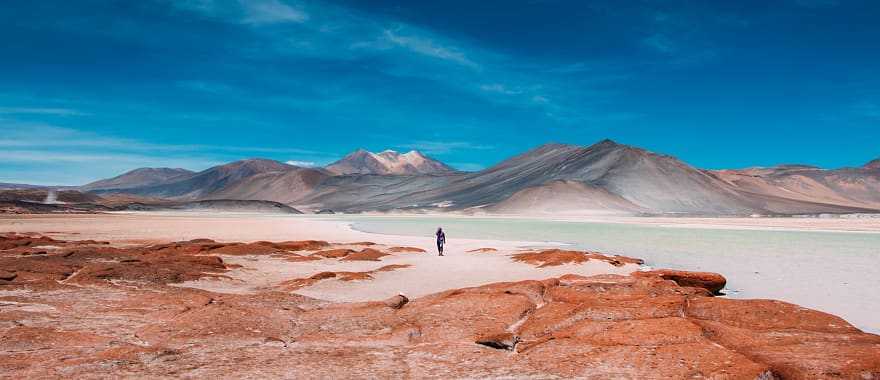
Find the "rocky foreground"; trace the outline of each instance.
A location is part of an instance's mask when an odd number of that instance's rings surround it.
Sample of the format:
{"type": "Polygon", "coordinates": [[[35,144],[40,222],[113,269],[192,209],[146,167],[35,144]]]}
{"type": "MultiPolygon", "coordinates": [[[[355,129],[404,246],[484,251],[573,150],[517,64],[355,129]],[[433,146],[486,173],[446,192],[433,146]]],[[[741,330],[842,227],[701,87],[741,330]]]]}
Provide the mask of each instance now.
{"type": "MultiPolygon", "coordinates": [[[[277,255],[294,262],[326,259],[379,261],[384,255],[419,254],[409,247],[349,249],[321,241],[236,243],[219,243],[206,239],[155,245],[119,247],[96,241],[61,241],[38,235],[0,235],[0,377],[19,378],[193,377],[252,378],[481,377],[804,379],[823,378],[880,379],[880,336],[864,333],[836,316],[773,300],[734,300],[712,296],[723,287],[724,278],[716,274],[675,271],[638,272],[631,276],[607,275],[588,277],[569,275],[544,280],[503,283],[447,291],[411,300],[396,294],[383,301],[359,303],[330,303],[289,292],[327,278],[368,282],[372,273],[328,272],[245,295],[215,293],[182,286],[187,281],[223,277],[233,267],[222,259],[230,255],[277,255]]],[[[512,259],[539,265],[595,259],[621,264],[630,259],[567,251],[541,251],[516,254],[512,259]]]]}

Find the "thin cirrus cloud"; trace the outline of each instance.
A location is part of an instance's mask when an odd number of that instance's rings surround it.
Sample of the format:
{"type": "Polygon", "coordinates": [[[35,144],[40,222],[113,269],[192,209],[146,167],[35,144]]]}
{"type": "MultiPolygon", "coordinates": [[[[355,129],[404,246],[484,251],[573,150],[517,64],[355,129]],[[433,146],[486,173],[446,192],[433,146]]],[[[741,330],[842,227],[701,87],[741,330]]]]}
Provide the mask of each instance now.
{"type": "Polygon", "coordinates": [[[160,2],[167,3],[177,9],[198,14],[206,18],[240,24],[255,26],[289,23],[302,23],[309,20],[310,15],[299,7],[292,6],[279,0],[160,0],[160,2]]]}
{"type": "Polygon", "coordinates": [[[415,141],[411,143],[400,145],[397,147],[408,149],[418,150],[424,153],[431,154],[446,154],[454,151],[465,150],[485,150],[492,149],[492,146],[480,144],[475,144],[470,142],[456,141],[415,141]]]}
{"type": "Polygon", "coordinates": [[[95,148],[140,151],[173,152],[191,152],[196,151],[242,153],[286,153],[320,155],[321,153],[313,150],[297,148],[286,148],[225,145],[191,144],[162,144],[145,142],[140,140],[107,136],[69,128],[59,127],[47,124],[33,123],[4,123],[5,135],[0,138],[0,147],[44,147],[95,148]]]}
{"type": "Polygon", "coordinates": [[[62,108],[51,108],[29,107],[0,107],[0,114],[13,115],[41,115],[64,116],[83,116],[87,114],[74,109],[62,108]]]}
{"type": "Polygon", "coordinates": [[[242,21],[244,23],[257,25],[289,22],[300,23],[307,21],[309,19],[309,15],[303,11],[292,7],[277,0],[266,0],[262,1],[242,1],[241,3],[244,8],[245,16],[242,21]]]}
{"type": "MultiPolygon", "coordinates": [[[[145,142],[140,140],[107,136],[80,130],[36,123],[16,123],[4,122],[5,133],[0,139],[0,145],[7,154],[4,158],[11,161],[45,161],[41,155],[57,161],[80,161],[85,157],[94,157],[99,160],[129,157],[126,162],[137,162],[147,167],[171,155],[182,155],[198,154],[207,156],[216,155],[235,157],[243,153],[248,154],[260,153],[320,155],[317,151],[295,148],[248,147],[225,145],[185,144],[162,144],[145,142]],[[69,154],[58,154],[59,149],[69,154]],[[112,151],[114,155],[104,154],[112,151]]],[[[213,162],[219,162],[219,157],[209,160],[213,162]]]]}
{"type": "Polygon", "coordinates": [[[868,101],[864,101],[856,104],[851,107],[856,116],[867,118],[869,119],[880,120],[880,104],[868,101]]]}
{"type": "Polygon", "coordinates": [[[677,48],[674,42],[668,37],[662,34],[653,34],[645,38],[642,42],[645,46],[660,53],[669,54],[676,52],[677,48]]]}
{"type": "MultiPolygon", "coordinates": [[[[322,157],[321,153],[304,149],[290,148],[223,146],[196,144],[159,144],[133,139],[110,136],[45,124],[2,121],[4,133],[0,140],[0,160],[4,168],[0,174],[0,182],[64,185],[78,185],[102,178],[110,177],[140,167],[179,167],[195,170],[200,170],[234,160],[261,154],[284,155],[299,155],[309,157],[322,157]]],[[[310,161],[292,161],[305,167],[310,161]]]]}
{"type": "Polygon", "coordinates": [[[382,35],[386,40],[396,45],[422,55],[456,63],[460,65],[475,69],[479,69],[480,65],[468,58],[465,53],[455,48],[440,45],[430,39],[414,36],[406,36],[391,30],[385,30],[382,35]]]}

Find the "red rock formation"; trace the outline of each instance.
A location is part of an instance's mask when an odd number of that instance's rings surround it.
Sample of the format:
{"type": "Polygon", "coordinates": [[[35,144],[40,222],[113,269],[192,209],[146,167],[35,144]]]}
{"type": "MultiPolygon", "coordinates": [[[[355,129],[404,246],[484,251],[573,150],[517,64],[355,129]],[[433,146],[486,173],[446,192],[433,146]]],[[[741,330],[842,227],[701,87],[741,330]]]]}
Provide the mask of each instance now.
{"type": "Polygon", "coordinates": [[[343,258],[357,251],[350,249],[331,249],[329,250],[325,250],[316,252],[311,255],[314,256],[318,256],[326,258],[343,258]]]}
{"type": "Polygon", "coordinates": [[[4,242],[15,241],[15,244],[8,244],[3,247],[14,247],[0,251],[0,266],[6,274],[1,279],[3,284],[15,285],[20,284],[35,284],[60,281],[85,284],[101,283],[115,280],[130,281],[158,284],[178,283],[208,276],[215,276],[227,270],[222,260],[216,256],[195,254],[205,250],[202,243],[176,243],[143,247],[121,248],[110,247],[91,240],[70,242],[56,240],[41,236],[14,236],[6,235],[4,242]],[[59,248],[47,251],[36,247],[51,245],[59,248]]]}
{"type": "Polygon", "coordinates": [[[335,278],[342,281],[352,281],[373,280],[373,274],[384,272],[388,272],[410,267],[410,265],[404,264],[393,264],[384,266],[374,270],[363,272],[319,272],[307,278],[294,279],[282,282],[279,287],[286,291],[294,291],[301,288],[311,286],[323,280],[335,278]]]}
{"type": "Polygon", "coordinates": [[[220,246],[216,248],[210,249],[210,253],[222,255],[262,255],[281,254],[285,252],[284,250],[275,247],[275,246],[267,244],[262,244],[259,242],[246,244],[228,244],[220,246]]]}
{"type": "Polygon", "coordinates": [[[299,262],[310,261],[321,260],[321,258],[319,257],[313,256],[309,256],[301,255],[293,253],[288,253],[284,255],[284,259],[287,261],[294,262],[299,262]]]}
{"type": "Polygon", "coordinates": [[[676,282],[678,285],[683,286],[703,288],[714,294],[718,294],[726,284],[726,279],[720,274],[708,272],[695,272],[663,269],[658,270],[635,272],[632,274],[635,276],[653,276],[676,282]]]}
{"type": "Polygon", "coordinates": [[[401,269],[410,267],[412,265],[406,264],[393,264],[391,265],[387,265],[379,268],[375,270],[371,271],[372,273],[383,272],[394,271],[398,269],[401,269]]]}
{"type": "Polygon", "coordinates": [[[538,266],[540,268],[551,266],[556,266],[566,264],[577,264],[585,262],[589,260],[598,260],[607,262],[615,266],[622,266],[626,264],[634,264],[638,265],[643,264],[642,260],[618,255],[610,256],[597,253],[556,249],[549,249],[551,250],[523,252],[512,255],[514,261],[524,262],[538,266]]]}
{"type": "Polygon", "coordinates": [[[331,244],[325,241],[310,240],[305,241],[289,241],[278,243],[273,243],[275,248],[291,251],[310,251],[322,249],[329,247],[331,244]]]}
{"type": "Polygon", "coordinates": [[[389,255],[378,250],[370,248],[366,248],[358,252],[350,254],[340,260],[347,261],[380,261],[380,257],[389,256],[389,255]]]}

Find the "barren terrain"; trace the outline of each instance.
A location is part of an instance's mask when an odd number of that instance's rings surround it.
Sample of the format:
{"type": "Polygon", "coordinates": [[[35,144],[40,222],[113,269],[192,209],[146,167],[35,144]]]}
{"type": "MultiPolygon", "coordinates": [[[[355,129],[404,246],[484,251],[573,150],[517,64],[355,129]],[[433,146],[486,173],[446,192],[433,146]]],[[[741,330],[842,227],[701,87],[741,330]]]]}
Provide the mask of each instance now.
{"type": "Polygon", "coordinates": [[[431,239],[359,233],[330,220],[251,218],[232,215],[120,215],[15,216],[2,219],[0,245],[0,368],[4,377],[81,378],[132,377],[309,378],[424,377],[586,378],[880,378],[880,336],[864,333],[836,316],[773,300],[732,300],[713,296],[726,285],[723,275],[668,270],[638,271],[639,259],[534,246],[538,243],[452,239],[446,258],[431,252],[431,239]]]}

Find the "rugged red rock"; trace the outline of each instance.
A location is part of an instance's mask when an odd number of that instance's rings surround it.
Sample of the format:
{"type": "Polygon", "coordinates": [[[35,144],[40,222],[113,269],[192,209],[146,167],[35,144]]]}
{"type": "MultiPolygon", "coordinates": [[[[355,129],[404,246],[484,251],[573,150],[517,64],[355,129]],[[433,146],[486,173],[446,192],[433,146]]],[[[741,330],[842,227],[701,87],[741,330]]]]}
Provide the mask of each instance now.
{"type": "Polygon", "coordinates": [[[633,273],[634,276],[654,276],[673,281],[682,286],[696,287],[706,289],[716,295],[726,284],[726,278],[719,274],[708,272],[695,272],[665,269],[659,270],[643,271],[633,273]]]}
{"type": "Polygon", "coordinates": [[[329,250],[325,250],[316,252],[311,255],[314,256],[318,256],[326,258],[343,258],[357,251],[350,249],[331,249],[329,250]]]}
{"type": "Polygon", "coordinates": [[[643,260],[639,259],[616,255],[610,256],[593,252],[574,251],[570,250],[552,249],[547,250],[523,252],[512,255],[513,259],[516,261],[528,263],[535,265],[541,268],[551,266],[556,266],[566,264],[577,264],[585,262],[592,259],[607,262],[615,266],[622,266],[626,264],[634,264],[638,265],[643,264],[643,260]]]}
{"type": "Polygon", "coordinates": [[[411,267],[411,265],[407,264],[393,264],[391,265],[387,265],[371,271],[371,273],[383,272],[394,271],[398,269],[401,269],[411,267]]]}
{"type": "Polygon", "coordinates": [[[325,241],[311,240],[305,241],[289,241],[278,243],[273,243],[273,247],[284,250],[293,251],[311,251],[316,250],[323,249],[330,246],[330,243],[325,241]]]}
{"type": "Polygon", "coordinates": [[[403,264],[393,264],[384,266],[370,271],[362,272],[347,272],[349,271],[333,272],[328,271],[317,273],[306,278],[302,278],[285,281],[278,286],[285,291],[294,291],[301,288],[314,285],[322,280],[337,278],[341,281],[352,281],[373,280],[373,274],[384,272],[388,272],[409,267],[411,265],[403,264]]]}
{"type": "Polygon", "coordinates": [[[4,283],[11,285],[24,284],[35,284],[60,281],[73,283],[90,284],[119,280],[160,284],[177,283],[209,276],[217,276],[227,269],[220,257],[208,255],[195,255],[205,250],[201,243],[193,243],[185,242],[142,247],[120,248],[110,247],[90,240],[69,242],[57,240],[41,236],[15,236],[5,235],[6,241],[13,240],[17,242],[11,249],[0,250],[0,266],[6,273],[4,283]],[[59,247],[48,252],[35,247],[49,245],[59,247]]]}
{"type": "MultiPolygon", "coordinates": [[[[0,269],[17,276],[0,284],[0,372],[4,378],[136,377],[141,378],[195,377],[318,378],[700,378],[749,379],[880,378],[880,336],[864,333],[837,317],[783,302],[767,300],[740,300],[712,297],[704,287],[683,286],[660,275],[565,276],[538,281],[522,281],[451,290],[413,299],[400,295],[378,302],[332,303],[265,288],[250,294],[223,294],[182,287],[177,281],[222,273],[222,259],[193,246],[210,242],[181,242],[171,246],[107,247],[66,242],[42,255],[23,255],[28,245],[0,251],[0,269]]],[[[320,272],[306,279],[331,282],[348,275],[344,272],[320,272]]],[[[370,272],[375,273],[400,267],[388,266],[370,272]]]]}
{"type": "Polygon", "coordinates": [[[273,245],[269,244],[262,244],[259,242],[246,244],[230,244],[222,245],[218,247],[210,249],[211,254],[228,255],[261,255],[280,254],[285,252],[284,250],[277,248],[273,245]]]}
{"type": "Polygon", "coordinates": [[[350,254],[342,258],[341,260],[346,261],[380,261],[380,257],[389,256],[389,255],[378,250],[370,248],[366,248],[360,251],[350,254]]]}
{"type": "Polygon", "coordinates": [[[321,258],[316,256],[295,254],[296,253],[288,253],[284,255],[284,259],[287,261],[294,262],[299,262],[310,261],[321,260],[321,258]]]}

